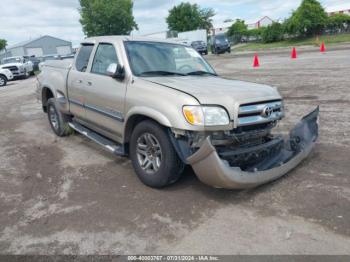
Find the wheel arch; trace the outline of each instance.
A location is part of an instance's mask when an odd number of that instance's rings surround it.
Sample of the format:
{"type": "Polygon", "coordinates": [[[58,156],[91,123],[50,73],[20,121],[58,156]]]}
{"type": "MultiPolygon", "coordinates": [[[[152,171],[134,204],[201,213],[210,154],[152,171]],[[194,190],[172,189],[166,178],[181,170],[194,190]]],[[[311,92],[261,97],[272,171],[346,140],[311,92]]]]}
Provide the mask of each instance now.
{"type": "Polygon", "coordinates": [[[47,102],[50,98],[54,98],[55,97],[54,93],[51,88],[44,86],[42,89],[42,95],[41,93],[42,99],[42,107],[44,112],[46,113],[47,111],[47,102]]]}
{"type": "Polygon", "coordinates": [[[171,124],[167,117],[165,116],[161,113],[155,110],[147,108],[139,108],[136,110],[132,110],[128,115],[125,121],[124,132],[124,144],[128,144],[130,141],[131,134],[136,125],[141,122],[147,120],[151,120],[165,127],[171,127],[171,124]]]}
{"type": "Polygon", "coordinates": [[[1,73],[0,72],[0,76],[5,77],[6,81],[8,81],[8,79],[6,75],[1,73]]]}
{"type": "Polygon", "coordinates": [[[0,74],[0,76],[3,80],[4,81],[3,86],[6,86],[8,81],[8,79],[6,75],[4,74],[0,74]]]}

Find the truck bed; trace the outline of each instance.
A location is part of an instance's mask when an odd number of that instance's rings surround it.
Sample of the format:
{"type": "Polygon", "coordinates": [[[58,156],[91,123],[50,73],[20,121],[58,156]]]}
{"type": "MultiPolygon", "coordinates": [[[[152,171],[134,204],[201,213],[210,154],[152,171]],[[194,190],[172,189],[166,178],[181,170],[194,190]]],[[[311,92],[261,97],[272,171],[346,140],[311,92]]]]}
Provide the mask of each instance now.
{"type": "Polygon", "coordinates": [[[62,94],[67,98],[68,98],[67,93],[67,79],[73,60],[54,60],[50,61],[46,61],[44,67],[43,65],[42,71],[38,77],[42,87],[46,87],[56,92],[60,92],[62,94]]]}
{"type": "Polygon", "coordinates": [[[50,60],[44,62],[46,63],[42,66],[45,68],[46,67],[51,67],[63,69],[69,69],[71,66],[74,60],[72,59],[66,59],[64,60],[50,60]]]}

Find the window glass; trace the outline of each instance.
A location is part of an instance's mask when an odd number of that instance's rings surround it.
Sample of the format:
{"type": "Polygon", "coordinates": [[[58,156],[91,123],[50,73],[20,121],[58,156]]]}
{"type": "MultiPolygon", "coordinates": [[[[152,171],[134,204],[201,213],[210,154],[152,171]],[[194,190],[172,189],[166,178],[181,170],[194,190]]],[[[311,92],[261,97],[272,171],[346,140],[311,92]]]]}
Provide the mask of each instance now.
{"type": "Polygon", "coordinates": [[[107,75],[107,70],[110,65],[114,63],[117,64],[118,62],[116,51],[113,45],[111,44],[106,44],[104,43],[99,45],[95,55],[91,71],[93,73],[107,75]]]}
{"type": "Polygon", "coordinates": [[[76,69],[81,72],[85,72],[87,68],[89,60],[93,47],[93,45],[83,45],[80,49],[79,53],[76,60],[76,69]]]}
{"type": "Polygon", "coordinates": [[[177,44],[167,43],[148,42],[136,41],[125,42],[131,68],[134,74],[138,76],[143,76],[151,74],[153,75],[157,73],[164,75],[167,73],[183,75],[194,73],[199,71],[210,74],[215,74],[215,72],[207,62],[191,47],[177,44]]]}

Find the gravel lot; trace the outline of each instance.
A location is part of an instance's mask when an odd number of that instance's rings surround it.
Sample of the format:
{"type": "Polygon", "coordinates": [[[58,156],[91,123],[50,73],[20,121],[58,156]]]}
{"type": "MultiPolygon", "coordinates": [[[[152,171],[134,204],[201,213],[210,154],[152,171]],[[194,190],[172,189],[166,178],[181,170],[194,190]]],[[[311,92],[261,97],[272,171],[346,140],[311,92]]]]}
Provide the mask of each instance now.
{"type": "Polygon", "coordinates": [[[350,50],[339,50],[322,54],[315,52],[304,52],[294,61],[289,58],[289,54],[265,54],[260,58],[262,66],[256,70],[252,68],[253,57],[232,55],[211,56],[207,58],[218,72],[225,77],[275,85],[285,97],[287,116],[278,128],[284,133],[301,117],[319,105],[321,106],[320,139],[312,155],[301,165],[287,176],[273,183],[248,191],[217,190],[201,184],[189,168],[177,185],[161,190],[150,189],[141,184],[134,173],[128,159],[115,157],[80,135],[74,135],[63,139],[55,137],[50,129],[46,116],[35,99],[35,78],[12,82],[0,91],[0,253],[7,254],[192,254],[350,254],[350,98],[350,50]]]}

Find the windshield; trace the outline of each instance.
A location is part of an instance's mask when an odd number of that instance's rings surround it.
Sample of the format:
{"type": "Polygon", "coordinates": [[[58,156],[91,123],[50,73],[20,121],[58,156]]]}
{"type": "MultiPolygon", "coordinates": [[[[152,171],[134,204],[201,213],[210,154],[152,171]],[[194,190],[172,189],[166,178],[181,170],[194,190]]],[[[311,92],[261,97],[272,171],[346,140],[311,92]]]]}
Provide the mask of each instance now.
{"type": "Polygon", "coordinates": [[[192,42],[193,47],[194,46],[204,45],[206,44],[202,41],[194,41],[196,42],[192,42]]]}
{"type": "Polygon", "coordinates": [[[11,63],[20,63],[21,61],[21,59],[19,58],[5,58],[7,59],[3,59],[2,63],[4,64],[11,63]]]}
{"type": "Polygon", "coordinates": [[[228,39],[224,36],[226,35],[220,35],[215,37],[215,41],[218,43],[228,43],[228,39]]]}
{"type": "Polygon", "coordinates": [[[180,76],[189,75],[216,75],[215,71],[212,68],[192,47],[177,44],[165,43],[132,41],[127,41],[125,44],[132,72],[137,76],[153,76],[176,75],[180,76]]]}

